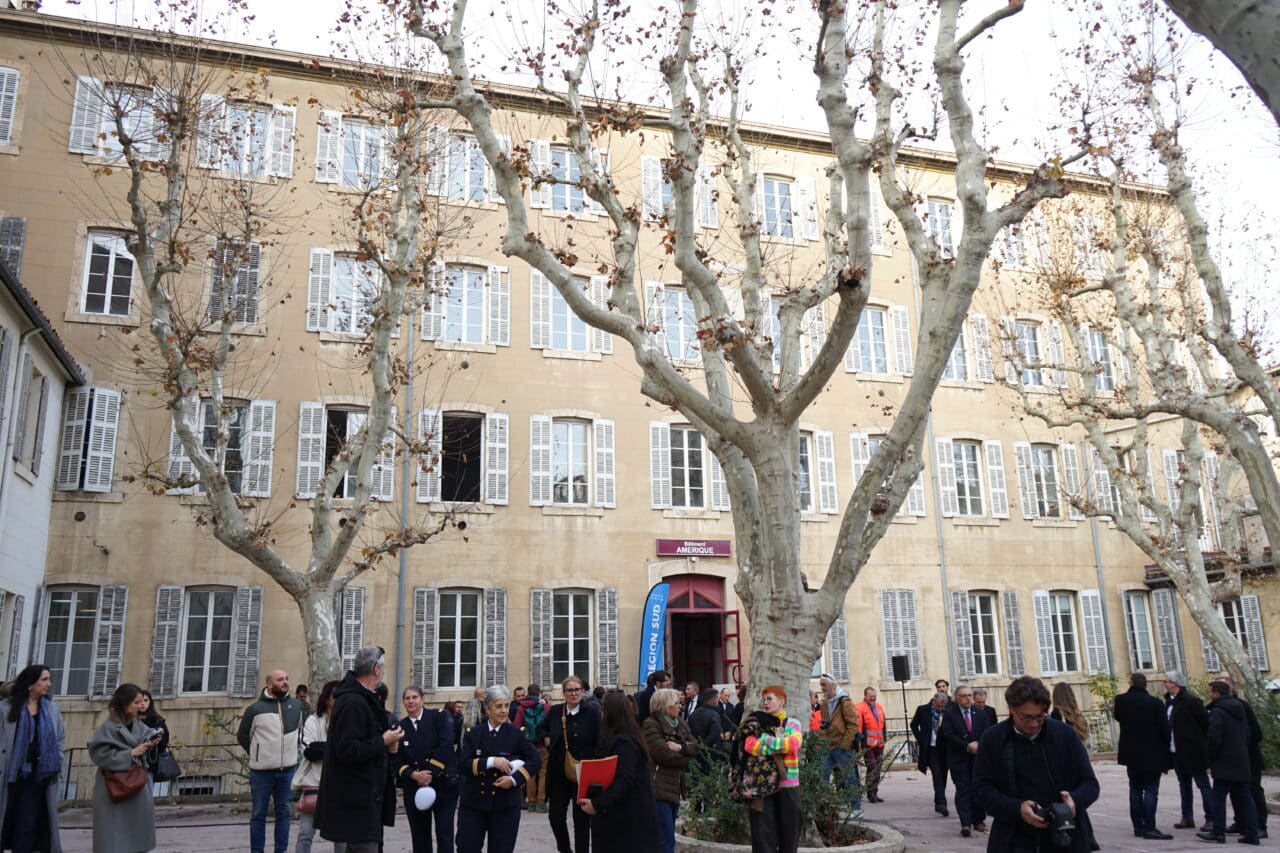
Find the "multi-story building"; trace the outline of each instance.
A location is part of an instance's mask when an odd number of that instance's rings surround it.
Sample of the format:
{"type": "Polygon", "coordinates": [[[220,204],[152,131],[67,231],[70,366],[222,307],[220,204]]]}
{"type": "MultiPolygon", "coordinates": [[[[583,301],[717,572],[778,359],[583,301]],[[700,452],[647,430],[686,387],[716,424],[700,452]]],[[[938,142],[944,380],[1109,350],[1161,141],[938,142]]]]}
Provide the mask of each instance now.
{"type": "MultiPolygon", "coordinates": [[[[400,525],[400,497],[409,489],[410,520],[451,509],[467,526],[407,552],[404,625],[397,625],[400,570],[390,561],[359,577],[341,598],[343,657],[369,641],[404,651],[398,683],[422,683],[434,701],[468,697],[475,685],[496,682],[555,684],[571,672],[610,686],[635,683],[644,596],[658,580],[672,583],[667,639],[668,662],[680,678],[721,684],[739,679],[751,640],[735,600],[732,528],[723,476],[697,430],[644,398],[627,348],[581,323],[542,276],[496,250],[506,218],[460,131],[431,191],[471,224],[445,258],[451,297],[408,322],[396,345],[431,359],[402,415],[410,428],[439,419],[441,463],[429,474],[397,462],[380,471],[381,526],[400,525]]],[[[129,337],[144,315],[132,262],[121,238],[124,177],[109,173],[111,137],[92,107],[91,93],[128,82],[94,77],[112,31],[28,12],[0,11],[0,216],[26,218],[25,277],[91,379],[49,407],[62,424],[48,558],[29,658],[48,664],[75,743],[120,679],[150,686],[180,740],[200,741],[205,714],[243,706],[269,668],[306,678],[300,616],[292,599],[193,521],[201,493],[153,493],[137,477],[148,465],[188,466],[148,373],[135,363],[129,337]]],[[[894,691],[892,658],[907,657],[909,703],[923,702],[937,676],[999,688],[1024,672],[1082,685],[1091,672],[1204,668],[1194,629],[1169,589],[1149,589],[1140,553],[1105,521],[1085,519],[1066,496],[1094,485],[1079,438],[1055,433],[1022,414],[1017,396],[998,379],[1051,388],[1057,372],[1005,366],[1000,323],[1027,359],[1063,360],[1063,338],[1047,315],[1008,312],[1007,290],[1028,261],[1015,234],[1002,241],[1003,271],[984,282],[933,403],[926,469],[850,594],[816,671],[894,691]]],[[[226,474],[273,517],[277,549],[305,564],[307,509],[321,472],[369,403],[358,360],[362,266],[347,235],[350,191],[377,168],[377,133],[353,108],[348,86],[360,71],[330,60],[251,46],[213,44],[203,48],[200,61],[269,76],[254,98],[228,99],[227,110],[265,129],[237,160],[201,164],[204,179],[235,171],[288,198],[289,224],[240,272],[242,339],[251,357],[227,394],[243,401],[232,429],[226,474]]],[[[801,422],[802,562],[810,580],[823,577],[846,500],[911,380],[918,313],[911,260],[877,210],[872,296],[841,370],[801,422]]],[[[771,257],[799,277],[820,264],[821,177],[832,156],[822,135],[761,126],[750,129],[762,175],[764,233],[771,257]]],[[[692,375],[699,373],[694,311],[655,229],[642,243],[641,284],[670,356],[692,375]]],[[[618,189],[654,216],[661,210],[663,139],[648,134],[601,139],[618,189]]],[[[531,154],[565,170],[564,116],[536,92],[508,89],[499,120],[510,138],[528,140],[531,154]]],[[[952,243],[954,188],[946,157],[916,150],[903,156],[940,244],[952,243]]],[[[571,187],[535,192],[532,215],[555,231],[572,212],[576,244],[604,246],[608,223],[571,187]]],[[[1241,638],[1264,649],[1279,617],[1251,594],[1239,602],[1241,638]]],[[[697,220],[709,240],[733,218],[709,176],[697,220]]],[[[1002,163],[989,176],[1006,196],[1030,170],[1002,163]]],[[[222,284],[213,273],[185,280],[197,305],[222,284]]],[[[815,309],[805,330],[806,346],[821,345],[825,317],[815,309]]],[[[599,272],[584,260],[580,268],[586,289],[599,272]]],[[[147,49],[147,33],[130,31],[136,49],[147,49]]]]}

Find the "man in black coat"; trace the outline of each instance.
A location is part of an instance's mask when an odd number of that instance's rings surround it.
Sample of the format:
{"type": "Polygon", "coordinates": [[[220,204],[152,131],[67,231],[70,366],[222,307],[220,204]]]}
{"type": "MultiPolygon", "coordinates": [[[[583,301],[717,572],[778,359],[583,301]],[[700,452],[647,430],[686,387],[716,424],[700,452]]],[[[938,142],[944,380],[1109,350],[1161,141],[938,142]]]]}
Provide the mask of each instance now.
{"type": "Polygon", "coordinates": [[[1244,703],[1229,694],[1231,689],[1226,681],[1216,680],[1209,684],[1210,702],[1208,706],[1210,720],[1207,735],[1210,753],[1210,769],[1213,775],[1214,823],[1212,831],[1198,833],[1198,837],[1206,841],[1221,843],[1225,842],[1226,822],[1226,802],[1229,794],[1236,814],[1236,825],[1241,834],[1240,843],[1259,845],[1258,823],[1254,801],[1249,788],[1251,773],[1249,757],[1249,728],[1244,703]]]}
{"type": "MultiPolygon", "coordinates": [[[[1268,838],[1267,823],[1267,805],[1265,793],[1261,784],[1261,778],[1265,765],[1261,747],[1263,735],[1260,725],[1250,703],[1240,695],[1230,677],[1224,677],[1223,680],[1231,690],[1231,695],[1240,701],[1244,706],[1249,732],[1249,755],[1251,779],[1249,789],[1254,801],[1258,824],[1259,838],[1268,838]]],[[[1239,833],[1238,827],[1234,824],[1227,828],[1228,834],[1239,833]]]]}
{"type": "Polygon", "coordinates": [[[972,689],[966,685],[960,685],[955,690],[954,703],[945,708],[940,729],[941,736],[947,747],[947,763],[955,790],[955,807],[961,823],[961,835],[968,838],[973,831],[986,832],[985,812],[980,803],[974,801],[972,787],[972,773],[982,734],[988,727],[988,716],[973,705],[972,689]]]}
{"type": "Polygon", "coordinates": [[[1212,829],[1212,793],[1207,771],[1208,767],[1207,733],[1208,725],[1208,714],[1201,699],[1188,690],[1186,678],[1180,671],[1166,672],[1166,688],[1165,707],[1171,734],[1170,757],[1179,785],[1181,808],[1181,820],[1173,826],[1179,829],[1195,829],[1193,783],[1200,790],[1204,815],[1203,832],[1212,829]]]}
{"type": "Polygon", "coordinates": [[[1025,850],[1085,853],[1089,850],[1091,833],[1086,809],[1097,800],[1100,789],[1086,750],[1071,726],[1046,717],[1050,704],[1050,693],[1039,679],[1024,676],[1014,681],[1004,692],[1010,718],[987,729],[980,740],[973,772],[974,797],[994,818],[987,847],[988,853],[1025,850]],[[1070,844],[1065,847],[1053,846],[1049,824],[1038,814],[1051,803],[1066,804],[1078,828],[1070,834],[1070,844]]]}
{"type": "Polygon", "coordinates": [[[453,714],[442,710],[424,709],[422,690],[414,685],[403,690],[402,700],[407,714],[399,724],[404,734],[398,752],[392,756],[395,779],[404,791],[405,814],[410,826],[413,853],[432,853],[432,826],[434,818],[436,840],[440,853],[453,853],[455,816],[459,791],[458,786],[456,755],[453,745],[453,714]],[[417,808],[415,801],[418,788],[429,787],[435,790],[435,803],[427,812],[417,808]]]}
{"type": "Polygon", "coordinates": [[[562,684],[565,702],[552,707],[538,729],[538,736],[548,751],[548,764],[549,820],[559,853],[589,853],[592,820],[577,804],[577,782],[565,776],[566,750],[577,761],[593,758],[601,739],[602,724],[600,709],[583,701],[584,684],[577,676],[569,676],[562,684]],[[568,830],[567,811],[572,803],[574,829],[572,847],[568,830]]]}
{"type": "Polygon", "coordinates": [[[700,691],[698,705],[690,716],[688,723],[690,730],[703,745],[696,760],[705,767],[711,761],[726,755],[726,744],[722,737],[723,731],[722,717],[718,709],[718,693],[713,686],[700,691]]]}
{"type": "Polygon", "coordinates": [[[634,695],[637,713],[637,722],[642,723],[649,716],[650,701],[654,692],[659,689],[671,686],[671,675],[664,670],[658,670],[647,676],[645,688],[634,695]]]}
{"type": "Polygon", "coordinates": [[[1150,840],[1170,840],[1172,836],[1157,830],[1155,820],[1161,775],[1168,770],[1168,746],[1171,738],[1164,704],[1146,691],[1146,676],[1136,672],[1130,676],[1130,689],[1114,698],[1112,714],[1120,728],[1116,762],[1126,767],[1129,784],[1129,812],[1135,836],[1150,840]]]}
{"type": "Polygon", "coordinates": [[[950,699],[944,691],[934,694],[933,700],[918,707],[910,723],[910,729],[917,741],[918,769],[921,773],[932,773],[935,811],[944,817],[949,816],[945,797],[947,765],[946,760],[947,750],[940,731],[943,715],[950,699]]]}
{"type": "Polygon", "coordinates": [[[389,727],[386,711],[374,692],[386,670],[381,647],[367,646],[356,652],[353,668],[334,691],[328,730],[324,772],[321,777],[318,797],[316,823],[319,833],[326,841],[347,842],[348,853],[375,853],[381,845],[384,821],[394,814],[394,789],[388,769],[388,754],[397,753],[402,733],[399,727],[389,727]]]}

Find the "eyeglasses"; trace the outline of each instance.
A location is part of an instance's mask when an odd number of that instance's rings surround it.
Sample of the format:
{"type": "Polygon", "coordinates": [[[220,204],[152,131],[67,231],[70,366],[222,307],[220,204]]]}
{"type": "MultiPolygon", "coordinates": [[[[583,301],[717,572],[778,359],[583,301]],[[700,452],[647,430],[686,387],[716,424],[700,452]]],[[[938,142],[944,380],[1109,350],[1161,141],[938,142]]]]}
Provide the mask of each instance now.
{"type": "Polygon", "coordinates": [[[564,688],[563,691],[566,694],[579,694],[583,692],[581,688],[564,688]]]}
{"type": "Polygon", "coordinates": [[[1012,709],[1010,711],[1020,719],[1026,722],[1044,723],[1048,718],[1048,714],[1044,713],[1032,715],[1022,713],[1012,709]]]}

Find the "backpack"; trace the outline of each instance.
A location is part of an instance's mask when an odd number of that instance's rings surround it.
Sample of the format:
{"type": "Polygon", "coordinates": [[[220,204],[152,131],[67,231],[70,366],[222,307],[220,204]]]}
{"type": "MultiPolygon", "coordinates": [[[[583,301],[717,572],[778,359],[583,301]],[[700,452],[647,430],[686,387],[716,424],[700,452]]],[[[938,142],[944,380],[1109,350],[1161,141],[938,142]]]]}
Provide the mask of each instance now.
{"type": "Polygon", "coordinates": [[[749,717],[735,733],[731,755],[729,797],[736,802],[749,804],[778,792],[784,774],[782,757],[774,755],[753,756],[746,753],[743,748],[747,736],[759,736],[764,733],[757,719],[749,717]]]}
{"type": "Polygon", "coordinates": [[[546,707],[540,700],[524,709],[523,716],[523,727],[525,735],[528,741],[537,743],[537,729],[546,715],[546,707]]]}

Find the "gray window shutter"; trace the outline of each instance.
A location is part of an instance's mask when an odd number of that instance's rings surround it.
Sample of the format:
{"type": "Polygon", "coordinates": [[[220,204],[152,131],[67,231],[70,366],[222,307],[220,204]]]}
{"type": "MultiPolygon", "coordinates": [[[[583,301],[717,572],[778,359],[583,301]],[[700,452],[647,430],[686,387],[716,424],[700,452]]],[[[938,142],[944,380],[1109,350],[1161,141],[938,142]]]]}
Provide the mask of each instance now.
{"type": "Polygon", "coordinates": [[[1034,479],[1032,449],[1030,444],[1025,442],[1014,442],[1016,470],[1022,514],[1024,519],[1035,519],[1039,517],[1038,504],[1034,479]]]}
{"type": "Polygon", "coordinates": [[[71,152],[92,155],[97,153],[99,140],[105,107],[103,96],[103,86],[100,80],[86,76],[78,76],[76,81],[70,126],[68,150],[71,152]]]}
{"type": "MultiPolygon", "coordinates": [[[[428,266],[426,276],[426,291],[424,300],[420,336],[424,340],[438,340],[443,336],[444,304],[448,294],[448,282],[445,264],[434,262],[428,266]]],[[[490,299],[494,299],[494,294],[490,293],[490,299]]],[[[491,315],[491,335],[493,329],[491,315]]]]}
{"type": "Polygon", "coordinates": [[[1026,674],[1025,657],[1023,648],[1019,598],[1016,590],[1006,590],[1001,593],[1008,674],[1014,677],[1026,674]]]}
{"type": "MultiPolygon", "coordinates": [[[[610,294],[609,278],[605,276],[590,276],[590,297],[594,306],[604,311],[609,311],[608,302],[610,294]]],[[[590,330],[592,351],[604,354],[613,354],[613,339],[611,334],[593,326],[590,330]]]]}
{"type": "Polygon", "coordinates": [[[505,684],[507,679],[506,665],[507,625],[507,590],[503,588],[489,588],[484,590],[484,623],[483,627],[484,639],[482,675],[484,685],[505,684]]]}
{"type": "Polygon", "coordinates": [[[328,331],[330,327],[330,312],[329,308],[332,298],[334,255],[333,250],[322,248],[311,248],[310,257],[306,311],[306,331],[328,331]]]}
{"type": "Polygon", "coordinates": [[[530,680],[546,689],[550,686],[552,675],[552,623],[553,593],[551,589],[535,588],[530,590],[530,680]]]}
{"type": "Polygon", "coordinates": [[[827,514],[835,514],[839,512],[839,504],[834,453],[834,440],[832,432],[818,430],[813,433],[813,443],[815,452],[818,487],[818,501],[820,512],[827,514]]]}
{"type": "Polygon", "coordinates": [[[25,596],[16,594],[13,612],[7,665],[6,672],[9,677],[15,677],[19,670],[19,664],[21,660],[20,652],[25,605],[25,596]]]}
{"type": "Polygon", "coordinates": [[[41,376],[40,382],[35,431],[30,469],[33,474],[38,476],[40,471],[42,459],[44,452],[46,419],[49,393],[51,383],[48,377],[41,376]]]}
{"type": "MultiPolygon", "coordinates": [[[[170,440],[167,475],[167,480],[170,484],[179,483],[186,483],[186,485],[169,487],[166,494],[188,494],[194,492],[198,474],[185,449],[171,420],[170,425],[170,440]]],[[[202,415],[202,400],[197,396],[183,402],[186,408],[185,415],[189,425],[197,437],[201,435],[203,426],[202,415]]]]}
{"type": "Polygon", "coordinates": [[[990,330],[986,316],[981,314],[974,314],[969,316],[969,323],[975,360],[975,375],[980,382],[994,382],[994,373],[992,355],[990,345],[990,330]]]}
{"type": "Polygon", "coordinates": [[[1052,629],[1052,620],[1050,596],[1047,590],[1032,590],[1037,642],[1042,676],[1052,676],[1058,674],[1054,640],[1052,629]]]}
{"type": "Polygon", "coordinates": [[[969,611],[969,593],[964,590],[952,590],[951,595],[951,612],[955,652],[957,663],[957,676],[962,679],[974,677],[975,672],[972,633],[969,611]]]}
{"type": "Polygon", "coordinates": [[[1068,517],[1072,520],[1083,520],[1086,516],[1070,499],[1082,497],[1082,490],[1078,448],[1075,444],[1067,443],[1060,446],[1063,471],[1063,487],[1068,506],[1068,517]]]}
{"type": "Polygon", "coordinates": [[[20,366],[17,406],[14,410],[17,419],[13,431],[13,442],[12,459],[19,462],[24,444],[27,421],[25,414],[28,409],[30,393],[31,367],[31,354],[24,354],[21,359],[20,366]]]}
{"type": "Polygon", "coordinates": [[[846,617],[842,611],[836,618],[828,632],[826,641],[831,676],[839,683],[846,683],[851,679],[846,617]]]}
{"type": "Polygon", "coordinates": [[[411,684],[420,687],[425,693],[434,693],[436,688],[436,647],[437,633],[438,589],[429,587],[416,587],[414,591],[411,676],[411,684]]]}
{"type": "MultiPolygon", "coordinates": [[[[936,443],[936,451],[934,463],[936,467],[942,512],[943,517],[951,518],[959,514],[958,495],[954,457],[954,444],[950,438],[937,438],[936,443]]],[[[967,619],[967,598],[965,615],[967,619]]]]}
{"type": "Polygon", "coordinates": [[[299,499],[315,498],[322,479],[324,467],[325,433],[326,420],[324,406],[316,402],[301,402],[298,423],[297,458],[296,479],[296,494],[299,499]]]}
{"type": "Polygon", "coordinates": [[[14,68],[0,68],[0,144],[7,145],[12,143],[14,121],[17,110],[17,98],[20,76],[19,70],[14,68]]]}
{"type": "Polygon", "coordinates": [[[884,677],[891,680],[893,672],[892,659],[894,655],[898,654],[902,644],[901,639],[901,620],[898,603],[897,590],[883,590],[879,592],[882,625],[884,677]]]}
{"type": "Polygon", "coordinates": [[[710,506],[711,510],[726,511],[731,510],[731,502],[725,473],[718,458],[713,451],[708,450],[708,457],[710,464],[710,491],[711,497],[710,506]]]}
{"type": "Polygon", "coordinates": [[[1256,594],[1242,595],[1240,599],[1245,625],[1245,633],[1248,646],[1247,650],[1254,666],[1261,672],[1269,671],[1269,663],[1261,615],[1259,598],[1256,594]]]}
{"type": "Polygon", "coordinates": [[[553,464],[552,419],[546,416],[532,415],[530,419],[530,449],[529,454],[530,506],[543,506],[552,504],[552,474],[553,464]]]}
{"type": "Polygon", "coordinates": [[[364,643],[364,619],[366,590],[361,587],[346,587],[340,597],[340,611],[341,629],[340,640],[343,671],[350,671],[353,667],[356,654],[364,643]]]}
{"type": "Polygon", "coordinates": [[[171,698],[177,695],[179,658],[184,589],[180,586],[161,585],[157,589],[157,594],[151,658],[149,688],[156,698],[171,698]]]}
{"type": "Polygon", "coordinates": [[[95,388],[92,393],[92,411],[88,425],[88,442],[83,489],[90,492],[110,492],[113,484],[114,461],[118,432],[118,423],[121,405],[121,392],[109,389],[95,388]]]}
{"type": "Polygon", "coordinates": [[[993,518],[1004,519],[1009,518],[1009,501],[1003,459],[1002,443],[998,441],[985,441],[984,446],[987,467],[991,514],[993,518]]]}
{"type": "Polygon", "coordinates": [[[670,427],[664,422],[649,422],[651,508],[662,509],[669,507],[671,498],[670,427]]]}
{"type": "Polygon", "coordinates": [[[910,330],[909,313],[907,307],[898,305],[890,308],[888,313],[891,321],[893,338],[894,369],[897,374],[905,376],[913,376],[914,368],[914,359],[912,351],[912,340],[910,330]]]}
{"type": "Polygon", "coordinates": [[[901,601],[900,607],[901,617],[903,621],[903,634],[905,649],[909,659],[911,680],[917,680],[923,677],[923,663],[922,648],[919,635],[919,627],[916,594],[914,590],[900,590],[899,594],[901,601]]]}
{"type": "Polygon", "coordinates": [[[8,265],[15,275],[20,277],[23,251],[25,239],[26,218],[20,217],[0,217],[0,256],[8,265]]]}
{"type": "Polygon", "coordinates": [[[1210,643],[1206,635],[1201,631],[1200,633],[1203,657],[1206,671],[1208,674],[1213,675],[1220,673],[1223,669],[1218,655],[1216,651],[1210,643]]]}
{"type": "Polygon", "coordinates": [[[375,501],[390,502],[393,498],[396,446],[396,427],[398,423],[398,413],[396,405],[390,408],[388,424],[381,443],[379,451],[371,468],[371,477],[372,483],[371,496],[375,501]]]}
{"type": "MultiPolygon", "coordinates": [[[[536,349],[545,349],[551,345],[551,283],[540,271],[530,270],[530,347],[536,349]]],[[[538,191],[534,190],[535,197],[538,191]]]]}
{"type": "Polygon", "coordinates": [[[509,416],[504,413],[488,413],[484,419],[484,441],[482,449],[484,480],[484,501],[489,504],[506,506],[509,502],[509,416]]]}
{"type": "Polygon", "coordinates": [[[618,635],[618,592],[616,588],[603,588],[596,591],[596,619],[597,663],[596,683],[607,688],[618,688],[619,660],[618,635]]]}
{"type": "Polygon", "coordinates": [[[9,367],[14,346],[16,335],[0,325],[0,425],[4,424],[6,420],[5,413],[8,411],[6,407],[7,393],[9,385],[9,367]]]}
{"type": "Polygon", "coordinates": [[[342,151],[343,124],[341,111],[321,110],[317,135],[316,178],[317,183],[338,183],[340,178],[342,151]]]}
{"type": "Polygon", "coordinates": [[[108,700],[119,684],[123,649],[128,590],[127,585],[108,585],[100,588],[99,607],[90,684],[90,700],[108,700]]]}
{"type": "Polygon", "coordinates": [[[1108,673],[1111,671],[1106,642],[1106,628],[1103,612],[1100,592],[1096,589],[1081,590],[1080,596],[1086,664],[1088,674],[1108,673]]]}
{"type": "Polygon", "coordinates": [[[442,427],[441,413],[434,409],[421,409],[418,415],[418,442],[427,446],[427,453],[421,456],[417,473],[416,494],[416,502],[421,503],[439,502],[441,498],[441,475],[442,427]]]}
{"type": "Polygon", "coordinates": [[[276,403],[270,400],[256,400],[251,403],[249,409],[249,424],[248,453],[245,463],[242,492],[245,496],[256,497],[270,497],[272,486],[273,453],[275,433],[275,423],[276,403]]]}
{"type": "Polygon", "coordinates": [[[296,107],[287,105],[275,104],[273,108],[269,141],[269,172],[272,176],[288,178],[292,177],[294,156],[294,141],[296,122],[296,107]]]}
{"type": "Polygon", "coordinates": [[[232,650],[231,695],[239,697],[252,697],[257,695],[259,687],[259,659],[263,588],[259,586],[237,587],[232,632],[232,650]]]}
{"type": "Polygon", "coordinates": [[[225,98],[215,94],[202,94],[200,100],[200,110],[198,118],[196,147],[197,157],[197,166],[201,168],[221,169],[223,156],[228,146],[227,115],[225,98]]]}
{"type": "Polygon", "coordinates": [[[510,275],[509,268],[505,266],[489,266],[488,271],[489,293],[489,343],[498,346],[509,346],[510,340],[510,275]]]}
{"type": "Polygon", "coordinates": [[[1186,673],[1185,661],[1180,644],[1180,630],[1175,597],[1173,591],[1167,587],[1152,591],[1152,601],[1156,634],[1160,652],[1161,663],[1166,670],[1174,669],[1186,673]]]}
{"type": "Polygon", "coordinates": [[[594,488],[595,505],[604,508],[616,508],[615,421],[607,419],[597,419],[593,422],[594,440],[595,479],[594,488]]]}
{"type": "Polygon", "coordinates": [[[641,159],[642,173],[642,216],[645,221],[657,221],[663,213],[662,196],[662,186],[663,182],[661,158],[651,155],[642,155],[641,159]]]}

